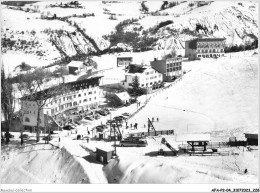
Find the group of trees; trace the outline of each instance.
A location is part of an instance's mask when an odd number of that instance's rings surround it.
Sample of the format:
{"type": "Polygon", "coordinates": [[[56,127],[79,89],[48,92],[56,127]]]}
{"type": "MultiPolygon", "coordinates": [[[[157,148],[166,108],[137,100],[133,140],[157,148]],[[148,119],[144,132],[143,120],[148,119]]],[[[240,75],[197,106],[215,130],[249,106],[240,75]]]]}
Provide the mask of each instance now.
{"type": "Polygon", "coordinates": [[[235,45],[227,47],[224,48],[225,52],[226,53],[233,52],[237,52],[246,50],[250,50],[258,48],[258,40],[255,40],[255,41],[249,44],[243,45],[235,45]]]}
{"type": "Polygon", "coordinates": [[[164,10],[168,8],[175,7],[173,6],[179,5],[179,4],[178,0],[177,2],[173,2],[163,1],[163,3],[160,9],[160,10],[164,10]]]}
{"type": "Polygon", "coordinates": [[[145,1],[142,1],[141,6],[141,11],[145,12],[143,13],[148,13],[149,12],[149,8],[145,5],[145,1]]]}
{"type": "MultiPolygon", "coordinates": [[[[9,133],[12,119],[14,114],[15,104],[15,95],[13,87],[9,76],[6,76],[4,69],[4,68],[2,65],[1,72],[1,111],[3,115],[4,119],[5,133],[6,131],[5,137],[6,135],[6,144],[10,143],[9,142],[10,135],[9,133]]],[[[3,128],[2,129],[3,131],[3,128]]]]}
{"type": "MultiPolygon", "coordinates": [[[[136,23],[139,20],[137,19],[131,18],[133,19],[128,19],[121,22],[115,27],[115,32],[113,32],[110,34],[102,37],[109,40],[110,42],[110,47],[116,46],[119,43],[123,43],[128,45],[132,47],[133,49],[133,51],[144,51],[151,50],[153,46],[158,39],[154,37],[149,36],[149,34],[147,33],[139,34],[139,30],[127,31],[125,29],[126,26],[136,23]]],[[[141,26],[139,29],[142,30],[141,26]]]]}

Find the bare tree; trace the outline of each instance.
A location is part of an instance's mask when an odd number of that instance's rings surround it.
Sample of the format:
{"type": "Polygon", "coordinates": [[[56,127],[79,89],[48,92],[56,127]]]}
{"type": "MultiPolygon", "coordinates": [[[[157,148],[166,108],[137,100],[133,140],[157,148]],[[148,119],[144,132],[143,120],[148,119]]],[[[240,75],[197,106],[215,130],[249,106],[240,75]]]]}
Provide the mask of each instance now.
{"type": "MultiPolygon", "coordinates": [[[[21,101],[30,101],[35,102],[37,109],[36,118],[37,122],[36,129],[36,139],[37,143],[39,140],[39,127],[42,120],[40,118],[40,114],[43,110],[45,106],[53,101],[57,96],[62,94],[66,92],[68,88],[69,87],[64,84],[63,83],[47,89],[43,87],[45,86],[44,81],[46,77],[47,79],[48,73],[46,70],[41,69],[37,69],[33,72],[29,70],[24,76],[20,76],[19,78],[18,85],[18,89],[20,92],[22,96],[21,101]]],[[[23,105],[22,108],[24,108],[23,105]]]]}
{"type": "Polygon", "coordinates": [[[13,118],[15,105],[15,101],[14,89],[12,84],[10,80],[10,77],[6,77],[6,75],[4,71],[4,67],[2,65],[1,72],[1,110],[3,114],[5,121],[5,128],[6,144],[10,143],[9,142],[10,136],[10,132],[9,134],[11,123],[13,118]]]}

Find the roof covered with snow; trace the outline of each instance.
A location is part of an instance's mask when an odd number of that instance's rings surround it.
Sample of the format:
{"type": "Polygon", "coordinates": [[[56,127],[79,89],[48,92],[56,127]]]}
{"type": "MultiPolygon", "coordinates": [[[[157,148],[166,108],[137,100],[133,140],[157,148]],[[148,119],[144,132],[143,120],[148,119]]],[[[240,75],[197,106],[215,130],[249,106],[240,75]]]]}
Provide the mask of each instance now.
{"type": "Polygon", "coordinates": [[[131,74],[138,73],[142,73],[147,69],[143,67],[143,66],[135,64],[131,64],[129,65],[129,69],[128,73],[133,73],[131,74]]]}
{"type": "Polygon", "coordinates": [[[183,134],[181,135],[177,135],[176,137],[176,141],[180,141],[178,142],[185,141],[210,141],[211,137],[210,139],[210,134],[183,134]]]}
{"type": "Polygon", "coordinates": [[[83,66],[83,62],[81,61],[71,61],[68,65],[68,67],[78,67],[79,68],[83,66]]]}
{"type": "Polygon", "coordinates": [[[130,99],[130,95],[126,92],[122,92],[118,93],[115,93],[116,96],[122,100],[129,100],[130,99]]]}

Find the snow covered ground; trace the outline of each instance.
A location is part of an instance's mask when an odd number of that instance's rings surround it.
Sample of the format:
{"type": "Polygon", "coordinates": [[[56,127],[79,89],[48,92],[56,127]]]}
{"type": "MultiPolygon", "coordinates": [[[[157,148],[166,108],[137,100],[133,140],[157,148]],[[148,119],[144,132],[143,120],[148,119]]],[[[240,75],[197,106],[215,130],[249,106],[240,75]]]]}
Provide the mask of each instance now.
{"type": "Polygon", "coordinates": [[[139,130],[144,131],[143,125],[147,123],[148,118],[159,118],[159,122],[154,123],[155,128],[159,130],[161,129],[165,130],[174,129],[177,133],[214,131],[219,130],[225,130],[244,127],[254,129],[258,128],[259,109],[258,102],[259,93],[258,70],[259,68],[257,60],[259,55],[252,56],[252,51],[246,55],[242,52],[225,57],[216,59],[202,59],[201,61],[183,62],[183,69],[187,72],[182,79],[175,82],[166,90],[155,93],[152,97],[146,108],[141,111],[131,118],[129,122],[137,122],[140,126],[139,130]]]}
{"type": "MultiPolygon", "coordinates": [[[[19,142],[14,146],[2,151],[2,157],[1,173],[3,173],[1,183],[135,183],[256,183],[258,179],[258,151],[248,151],[245,147],[233,148],[220,148],[219,151],[228,151],[228,156],[191,156],[181,155],[175,158],[165,146],[160,143],[162,136],[147,138],[148,147],[117,147],[118,159],[113,159],[105,167],[96,161],[94,152],[96,147],[112,147],[113,142],[91,140],[88,144],[85,140],[75,140],[77,133],[68,134],[67,130],[59,134],[62,142],[58,142],[57,134],[51,143],[58,149],[48,145],[31,143],[25,149],[19,148],[19,142]],[[168,152],[167,156],[155,156],[160,148],[168,152]],[[242,173],[245,169],[249,170],[247,174],[242,173]],[[53,169],[49,170],[50,164],[53,169]],[[49,164],[46,165],[47,159],[49,164]]],[[[153,122],[156,130],[174,129],[176,134],[187,133],[199,133],[204,132],[211,133],[214,139],[227,140],[229,136],[241,137],[245,131],[255,131],[258,127],[259,108],[257,104],[259,95],[258,86],[258,54],[253,55],[254,50],[245,52],[229,54],[225,57],[216,59],[204,59],[200,61],[183,62],[183,68],[187,73],[179,80],[172,84],[168,89],[160,90],[153,94],[148,95],[147,99],[151,98],[146,106],[128,121],[128,124],[138,122],[138,130],[128,129],[123,129],[125,134],[143,131],[147,131],[147,118],[159,118],[159,122],[153,122]],[[142,127],[146,123],[146,128],[142,127]]],[[[106,122],[111,116],[107,116],[93,122],[88,122],[77,128],[78,134],[87,135],[87,129],[106,122]]],[[[113,117],[125,112],[134,113],[138,107],[134,104],[128,107],[124,107],[112,112],[113,117]]],[[[164,136],[171,145],[175,147],[174,136],[164,136]]],[[[115,68],[107,71],[108,75],[123,70],[120,68],[115,68]]],[[[138,99],[143,106],[146,100],[146,94],[138,99]]],[[[16,135],[15,141],[19,139],[16,135]]]]}
{"type": "MultiPolygon", "coordinates": [[[[105,167],[96,161],[94,152],[96,147],[112,147],[113,142],[98,141],[93,139],[88,143],[83,140],[75,140],[77,134],[87,135],[87,130],[108,120],[111,116],[107,116],[93,122],[85,121],[77,129],[78,134],[65,131],[55,135],[50,145],[40,141],[38,144],[28,140],[22,148],[19,144],[19,133],[13,133],[15,137],[8,147],[2,145],[1,156],[1,183],[164,183],[255,183],[259,180],[258,169],[259,156],[257,151],[248,151],[245,147],[221,149],[230,153],[225,156],[191,156],[181,155],[173,158],[170,151],[168,156],[154,156],[160,148],[168,151],[166,147],[160,143],[162,137],[165,137],[172,146],[176,146],[175,136],[160,136],[147,138],[148,146],[139,148],[117,147],[118,159],[113,159],[105,167]],[[243,174],[244,169],[248,169],[248,174],[243,174]],[[58,136],[62,139],[58,143],[58,136]]],[[[138,100],[143,105],[147,99],[151,98],[146,106],[128,121],[128,125],[138,123],[138,130],[123,128],[124,134],[147,131],[147,118],[159,118],[158,122],[153,123],[156,130],[175,130],[175,134],[190,133],[210,133],[214,140],[227,140],[234,135],[238,139],[244,139],[244,132],[258,131],[259,123],[259,73],[258,54],[253,55],[253,51],[228,54],[222,58],[197,61],[183,62],[183,68],[187,73],[168,88],[159,90],[153,94],[141,96],[138,100]]],[[[95,17],[79,18],[71,18],[87,31],[86,33],[96,39],[111,32],[120,21],[130,18],[140,18],[139,23],[143,28],[147,29],[167,20],[174,20],[174,24],[167,26],[173,29],[177,28],[181,30],[185,28],[194,29],[196,22],[207,25],[210,30],[215,22],[222,29],[213,33],[217,37],[227,36],[228,45],[233,38],[233,42],[240,44],[242,39],[236,34],[232,34],[235,30],[239,35],[243,34],[243,27],[249,33],[258,34],[257,18],[252,20],[257,13],[254,7],[258,4],[254,2],[243,2],[243,6],[238,5],[237,2],[215,2],[207,6],[190,8],[187,2],[175,7],[161,11],[170,14],[166,16],[145,16],[140,13],[140,2],[110,3],[106,4],[99,2],[83,3],[86,8],[77,10],[77,14],[90,13],[95,13],[95,17]],[[116,14],[117,20],[108,20],[109,15],[104,13],[105,9],[116,14]],[[250,6],[253,11],[248,11],[250,6]],[[237,18],[242,15],[242,20],[237,18]]],[[[39,2],[35,4],[40,6],[41,13],[28,13],[2,8],[3,23],[4,29],[9,28],[14,31],[28,31],[35,30],[38,38],[45,41],[47,35],[40,32],[46,28],[57,29],[76,30],[66,23],[55,20],[51,21],[35,19],[41,14],[54,13],[60,16],[74,15],[75,9],[45,8],[50,2],[39,2]]],[[[160,59],[168,50],[160,50],[135,53],[108,54],[92,58],[98,65],[98,70],[104,77],[102,84],[111,84],[118,83],[124,79],[123,68],[116,68],[116,57],[121,56],[133,56],[133,63],[149,65],[155,58],[160,59]]],[[[12,73],[15,66],[25,62],[33,66],[45,66],[59,58],[60,54],[47,41],[41,46],[49,52],[46,58],[11,50],[2,55],[7,72],[12,73]]],[[[137,110],[137,106],[134,104],[128,107],[124,107],[112,112],[112,118],[125,112],[132,114],[137,110]]],[[[172,37],[163,37],[164,30],[159,31],[158,36],[163,36],[160,40],[161,48],[171,48],[171,41],[176,40],[172,37]]],[[[151,12],[159,9],[162,2],[145,2],[151,12]]],[[[66,81],[76,80],[77,76],[68,76],[66,81]]],[[[190,37],[186,34],[179,36],[183,40],[190,37]]],[[[36,138],[34,134],[30,134],[32,140],[36,138]]],[[[177,53],[183,54],[183,47],[177,53]]]]}

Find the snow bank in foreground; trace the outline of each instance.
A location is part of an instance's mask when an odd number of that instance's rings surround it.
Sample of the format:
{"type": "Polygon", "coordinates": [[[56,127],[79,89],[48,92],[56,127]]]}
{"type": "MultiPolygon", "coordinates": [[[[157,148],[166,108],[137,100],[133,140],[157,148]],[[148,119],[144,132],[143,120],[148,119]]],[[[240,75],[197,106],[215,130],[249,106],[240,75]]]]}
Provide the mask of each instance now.
{"type": "Polygon", "coordinates": [[[252,174],[244,175],[241,173],[233,172],[214,167],[215,168],[208,168],[208,162],[200,165],[200,163],[187,162],[181,158],[171,157],[168,161],[162,157],[153,159],[138,158],[128,157],[120,157],[120,159],[115,159],[111,160],[107,166],[105,166],[104,171],[107,175],[108,181],[110,183],[135,183],[148,184],[152,183],[161,184],[198,183],[246,183],[250,182],[252,183],[256,183],[256,176],[252,174]]]}
{"type": "Polygon", "coordinates": [[[39,144],[35,145],[32,145],[24,148],[19,151],[15,151],[11,154],[6,152],[2,152],[1,177],[1,183],[17,183],[15,184],[24,183],[22,184],[31,183],[103,183],[101,182],[97,182],[90,173],[93,172],[91,169],[90,163],[85,161],[82,157],[73,156],[71,152],[65,148],[57,149],[50,145],[44,144],[39,144]]]}

